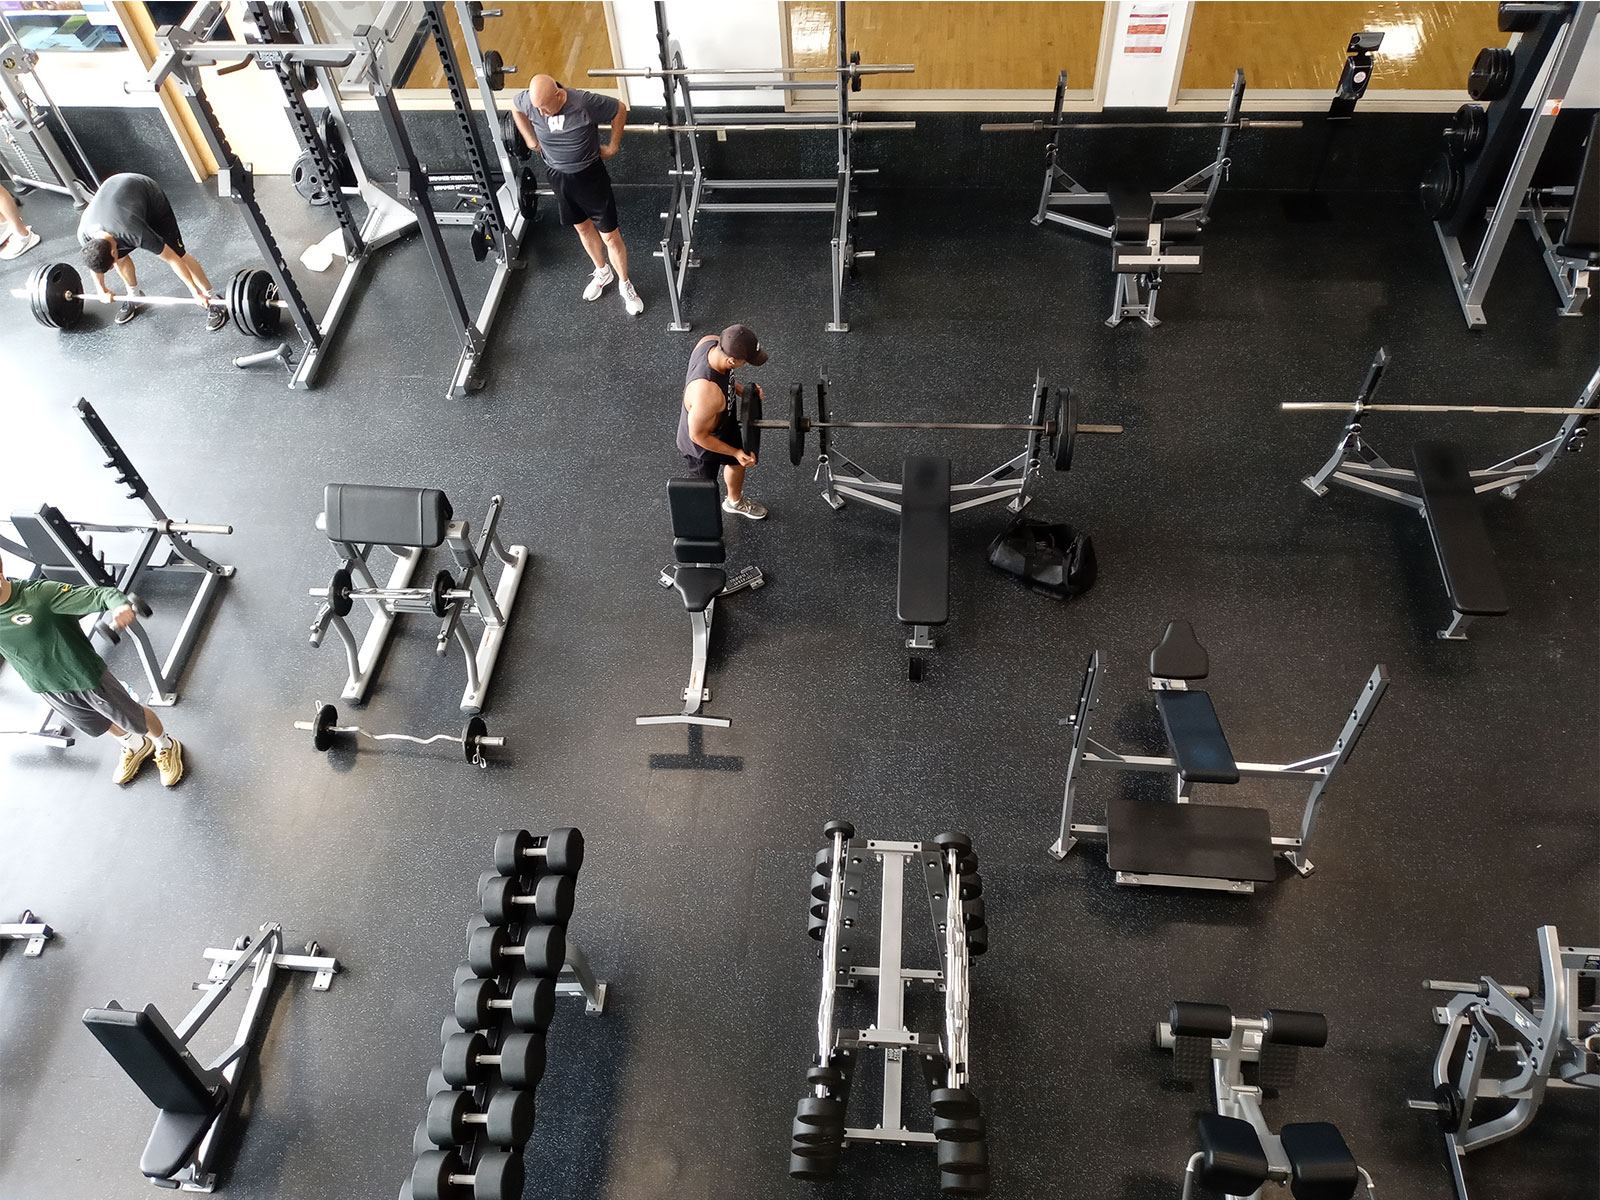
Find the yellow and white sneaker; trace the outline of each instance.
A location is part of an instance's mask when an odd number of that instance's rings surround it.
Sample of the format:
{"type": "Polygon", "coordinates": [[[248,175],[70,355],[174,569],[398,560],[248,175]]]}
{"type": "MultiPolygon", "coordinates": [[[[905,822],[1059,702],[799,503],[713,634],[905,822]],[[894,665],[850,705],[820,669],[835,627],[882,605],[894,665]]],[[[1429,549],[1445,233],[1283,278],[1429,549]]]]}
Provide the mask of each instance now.
{"type": "Polygon", "coordinates": [[[154,746],[147,736],[136,750],[123,746],[117,766],[113,774],[113,783],[120,785],[127,785],[135,778],[144,762],[154,754],[154,746]]]}
{"type": "Polygon", "coordinates": [[[161,782],[164,787],[172,787],[182,779],[184,771],[181,743],[174,737],[169,737],[166,749],[156,751],[155,761],[160,773],[161,782]]]}

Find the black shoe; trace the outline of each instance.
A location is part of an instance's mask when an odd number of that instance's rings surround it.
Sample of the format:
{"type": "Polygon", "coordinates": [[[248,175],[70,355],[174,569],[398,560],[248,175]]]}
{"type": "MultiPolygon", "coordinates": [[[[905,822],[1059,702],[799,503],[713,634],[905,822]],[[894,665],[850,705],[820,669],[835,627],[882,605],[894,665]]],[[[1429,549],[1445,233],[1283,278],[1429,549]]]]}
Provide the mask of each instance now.
{"type": "Polygon", "coordinates": [[[208,309],[206,321],[206,329],[213,332],[219,330],[227,324],[229,319],[225,309],[218,307],[212,307],[208,309]]]}
{"type": "Polygon", "coordinates": [[[136,318],[142,310],[143,306],[130,301],[125,301],[120,307],[114,323],[121,325],[129,322],[136,318]]]}

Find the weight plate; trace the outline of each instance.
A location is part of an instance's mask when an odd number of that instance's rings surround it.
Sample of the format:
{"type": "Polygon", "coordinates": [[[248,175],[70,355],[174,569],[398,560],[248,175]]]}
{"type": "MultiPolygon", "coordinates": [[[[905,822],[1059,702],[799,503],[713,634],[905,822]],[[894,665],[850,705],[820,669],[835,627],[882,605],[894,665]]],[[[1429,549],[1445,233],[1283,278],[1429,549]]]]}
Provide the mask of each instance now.
{"type": "Polygon", "coordinates": [[[1447,152],[1441,152],[1432,160],[1424,174],[1419,191],[1422,206],[1426,215],[1433,220],[1447,220],[1454,212],[1459,202],[1462,188],[1462,171],[1447,152]]]}
{"type": "Polygon", "coordinates": [[[1073,458],[1079,423],[1078,402],[1075,392],[1070,388],[1057,389],[1057,401],[1059,405],[1059,434],[1053,450],[1054,467],[1059,471],[1069,470],[1073,458]]]}
{"type": "Polygon", "coordinates": [[[502,115],[500,122],[500,135],[502,140],[512,157],[520,161],[526,161],[531,157],[532,149],[523,138],[517,127],[512,113],[508,111],[502,115]]]}
{"type": "Polygon", "coordinates": [[[325,110],[319,123],[319,136],[325,147],[333,169],[333,176],[340,188],[354,188],[356,184],[354,170],[339,125],[329,110],[325,110]]]}
{"type": "Polygon", "coordinates": [[[250,315],[244,300],[244,289],[246,277],[249,273],[248,267],[237,272],[230,281],[226,296],[228,311],[238,329],[245,334],[254,336],[254,330],[250,323],[250,315]]]}
{"type": "Polygon", "coordinates": [[[333,728],[337,723],[337,710],[332,704],[324,704],[319,706],[314,716],[313,741],[314,748],[318,751],[326,752],[331,746],[334,738],[333,728]]]}
{"type": "Polygon", "coordinates": [[[455,581],[448,571],[441,569],[435,576],[430,589],[430,611],[437,617],[444,617],[451,602],[446,594],[455,589],[455,581]]]}
{"type": "Polygon", "coordinates": [[[308,152],[302,152],[296,159],[291,169],[290,178],[297,193],[313,207],[325,206],[330,202],[328,194],[323,187],[317,174],[313,156],[308,152]]]}
{"type": "Polygon", "coordinates": [[[816,411],[814,428],[817,434],[819,455],[826,455],[830,449],[831,431],[827,424],[829,419],[826,398],[826,383],[819,380],[816,392],[816,411]]]}
{"type": "Polygon", "coordinates": [[[1514,71],[1514,53],[1508,48],[1486,47],[1480,50],[1469,73],[1467,91],[1473,100],[1489,103],[1502,99],[1509,93],[1514,71]]]}
{"type": "Polygon", "coordinates": [[[336,569],[331,579],[329,587],[328,602],[333,613],[339,617],[347,616],[353,608],[353,601],[348,591],[353,587],[351,573],[347,568],[341,567],[336,569]]]}
{"type": "Polygon", "coordinates": [[[489,217],[487,211],[480,211],[474,218],[469,242],[473,259],[480,263],[486,260],[493,248],[493,238],[489,217]]]}
{"type": "Polygon", "coordinates": [[[1458,108],[1445,132],[1445,144],[1455,161],[1465,163],[1474,160],[1481,151],[1486,135],[1487,117],[1485,108],[1476,104],[1466,104],[1458,108]]]}
{"type": "Polygon", "coordinates": [[[1050,427],[1050,431],[1046,436],[1045,448],[1053,463],[1059,461],[1062,453],[1062,442],[1064,435],[1062,417],[1062,397],[1061,390],[1057,389],[1047,412],[1045,424],[1050,427]]]}
{"type": "Polygon", "coordinates": [[[280,324],[281,310],[272,301],[276,299],[276,286],[270,274],[264,270],[256,269],[249,271],[243,286],[243,302],[256,337],[270,337],[276,334],[280,324]]]}
{"type": "Polygon", "coordinates": [[[758,423],[762,418],[762,397],[759,389],[754,383],[746,386],[743,395],[740,399],[740,432],[742,447],[745,451],[759,458],[759,449],[761,430],[758,423]]]}
{"type": "Polygon", "coordinates": [[[791,386],[791,407],[788,426],[788,452],[791,465],[799,465],[804,456],[805,428],[805,420],[803,410],[803,386],[797,383],[791,386]]]}
{"type": "Polygon", "coordinates": [[[518,197],[525,222],[530,225],[537,217],[538,199],[538,187],[536,175],[532,167],[524,167],[519,171],[518,182],[518,197]]]}
{"type": "Polygon", "coordinates": [[[481,716],[472,716],[463,728],[462,742],[465,761],[472,764],[480,752],[479,740],[488,734],[486,723],[481,716]]]}
{"type": "Polygon", "coordinates": [[[35,319],[45,326],[65,330],[74,329],[81,319],[83,311],[82,278],[73,267],[65,263],[50,263],[36,268],[30,277],[29,288],[35,319]]]}
{"type": "Polygon", "coordinates": [[[1502,2],[1498,7],[1498,29],[1502,32],[1527,32],[1536,28],[1543,14],[1536,11],[1528,11],[1502,2]]]}
{"type": "Polygon", "coordinates": [[[504,64],[502,55],[497,50],[490,50],[484,54],[483,58],[485,70],[485,77],[492,91],[499,91],[503,89],[505,82],[504,64]]]}

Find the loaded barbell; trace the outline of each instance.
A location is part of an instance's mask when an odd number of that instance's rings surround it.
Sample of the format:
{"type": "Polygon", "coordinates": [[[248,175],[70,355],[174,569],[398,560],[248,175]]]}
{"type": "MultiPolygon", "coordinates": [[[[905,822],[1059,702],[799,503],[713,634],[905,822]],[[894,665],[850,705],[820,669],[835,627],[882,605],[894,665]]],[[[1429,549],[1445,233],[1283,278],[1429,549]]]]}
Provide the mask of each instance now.
{"type": "Polygon", "coordinates": [[[1600,415],[1600,409],[1593,407],[1496,406],[1474,405],[1419,405],[1348,402],[1282,402],[1279,408],[1284,411],[1336,411],[1360,413],[1365,412],[1391,412],[1493,414],[1571,415],[1600,415]]]}
{"type": "Polygon", "coordinates": [[[1110,130],[1171,128],[1287,129],[1303,127],[1304,121],[1296,119],[1259,119],[1242,117],[1232,121],[1201,121],[1193,122],[1171,121],[1129,122],[1048,122],[1041,120],[1027,122],[984,123],[979,126],[981,132],[1039,132],[1065,129],[1110,130]]]}
{"type": "MultiPolygon", "coordinates": [[[[142,306],[182,306],[202,303],[191,297],[100,295],[84,292],[80,272],[65,262],[38,265],[29,275],[26,288],[9,290],[12,296],[29,300],[34,318],[43,326],[72,331],[81,319],[86,301],[127,302],[142,306]]],[[[224,307],[240,331],[260,337],[276,335],[286,303],[277,297],[276,285],[266,270],[246,268],[235,275],[222,298],[206,300],[206,307],[224,307]]]]}
{"type": "Polygon", "coordinates": [[[466,762],[487,768],[487,761],[482,752],[485,748],[502,748],[506,742],[503,737],[487,735],[487,725],[480,716],[471,716],[460,734],[437,734],[426,738],[408,734],[394,733],[372,733],[356,725],[339,725],[337,710],[332,704],[319,704],[311,721],[294,721],[294,729],[313,733],[313,745],[316,750],[326,752],[332,747],[336,735],[357,735],[374,741],[399,740],[425,745],[441,741],[457,742],[461,744],[466,762]]]}
{"type": "MultiPolygon", "coordinates": [[[[832,420],[827,416],[825,384],[818,382],[818,414],[815,418],[805,415],[801,384],[792,385],[788,421],[763,418],[761,392],[753,385],[746,387],[741,406],[740,432],[745,451],[758,455],[761,428],[787,429],[790,462],[797,466],[803,458],[805,435],[814,430],[849,429],[956,430],[965,431],[1015,431],[1043,434],[1050,458],[1057,470],[1069,470],[1078,434],[1121,434],[1121,424],[1079,424],[1076,395],[1069,389],[1056,388],[1047,413],[1044,408],[1046,387],[1036,383],[1034,419],[1027,423],[983,422],[889,421],[832,420]]],[[[826,434],[821,435],[822,452],[827,452],[826,434]]]]}
{"type": "Polygon", "coordinates": [[[440,570],[429,587],[385,588],[363,588],[354,586],[352,575],[347,567],[336,569],[327,588],[307,589],[311,596],[326,599],[334,614],[342,617],[350,614],[355,600],[361,599],[385,601],[398,610],[407,611],[414,606],[425,609],[438,617],[445,617],[454,605],[472,598],[471,590],[458,588],[455,579],[447,570],[440,570]]]}

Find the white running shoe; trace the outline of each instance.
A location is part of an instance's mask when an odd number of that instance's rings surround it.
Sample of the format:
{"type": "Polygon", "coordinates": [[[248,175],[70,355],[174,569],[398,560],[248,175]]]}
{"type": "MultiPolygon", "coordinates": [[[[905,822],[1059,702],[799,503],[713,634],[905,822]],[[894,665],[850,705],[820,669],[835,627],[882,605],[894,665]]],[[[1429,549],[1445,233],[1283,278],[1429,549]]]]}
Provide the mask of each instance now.
{"type": "Polygon", "coordinates": [[[644,303],[637,293],[630,280],[623,280],[618,288],[624,300],[627,313],[631,316],[639,316],[644,310],[644,303]]]}
{"type": "Polygon", "coordinates": [[[39,244],[41,239],[37,232],[31,232],[25,236],[12,235],[4,244],[4,248],[0,250],[0,259],[7,260],[16,258],[39,244]]]}
{"type": "Polygon", "coordinates": [[[722,508],[724,512],[745,517],[754,520],[762,520],[768,516],[768,508],[747,498],[742,498],[737,503],[725,498],[722,502],[722,508]]]}
{"type": "Polygon", "coordinates": [[[583,292],[583,300],[592,302],[596,300],[602,295],[605,288],[615,280],[615,274],[611,267],[607,265],[594,271],[588,284],[583,292]]]}

